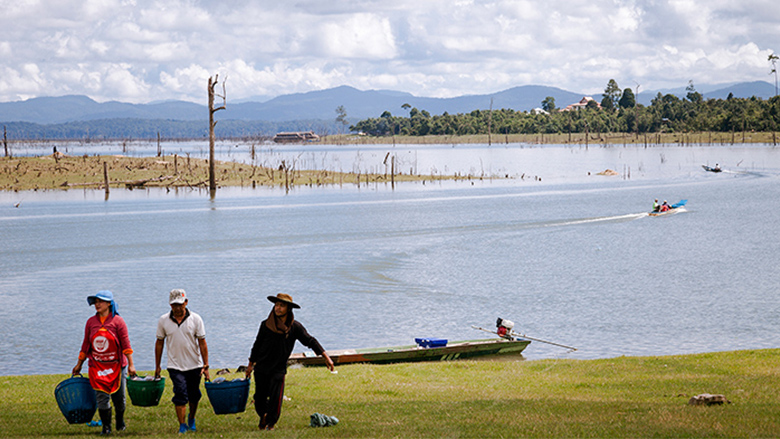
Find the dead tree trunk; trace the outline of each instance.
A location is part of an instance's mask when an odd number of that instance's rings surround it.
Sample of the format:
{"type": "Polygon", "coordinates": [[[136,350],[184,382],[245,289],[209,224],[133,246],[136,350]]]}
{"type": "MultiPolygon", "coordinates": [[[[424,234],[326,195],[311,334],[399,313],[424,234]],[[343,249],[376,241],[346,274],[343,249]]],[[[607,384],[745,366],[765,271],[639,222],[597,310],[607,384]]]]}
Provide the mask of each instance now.
{"type": "Polygon", "coordinates": [[[209,77],[208,84],[208,97],[209,119],[209,188],[212,198],[216,193],[215,160],[215,154],[214,150],[215,146],[215,132],[214,130],[216,123],[214,119],[214,114],[218,111],[226,108],[225,80],[222,81],[223,95],[216,95],[215,88],[218,83],[218,74],[213,77],[209,77]],[[214,104],[214,99],[215,95],[221,97],[223,100],[223,104],[215,109],[214,104]]]}
{"type": "Polygon", "coordinates": [[[393,155],[391,159],[391,188],[394,189],[395,185],[395,178],[394,180],[395,172],[395,155],[393,155]]]}
{"type": "Polygon", "coordinates": [[[107,166],[107,162],[104,161],[103,164],[104,181],[105,191],[105,199],[108,200],[109,195],[110,191],[109,186],[109,182],[107,166]]]}

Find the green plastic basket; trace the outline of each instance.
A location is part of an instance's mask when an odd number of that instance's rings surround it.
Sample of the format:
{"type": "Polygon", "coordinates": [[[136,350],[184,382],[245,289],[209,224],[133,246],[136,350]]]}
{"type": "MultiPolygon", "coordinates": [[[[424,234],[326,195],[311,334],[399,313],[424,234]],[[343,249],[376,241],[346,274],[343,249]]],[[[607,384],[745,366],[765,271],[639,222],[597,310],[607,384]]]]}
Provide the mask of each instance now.
{"type": "Polygon", "coordinates": [[[157,406],[164,391],[165,385],[165,378],[161,377],[160,379],[147,381],[128,378],[126,382],[127,390],[129,396],[131,400],[132,405],[145,407],[152,406],[157,406]]]}

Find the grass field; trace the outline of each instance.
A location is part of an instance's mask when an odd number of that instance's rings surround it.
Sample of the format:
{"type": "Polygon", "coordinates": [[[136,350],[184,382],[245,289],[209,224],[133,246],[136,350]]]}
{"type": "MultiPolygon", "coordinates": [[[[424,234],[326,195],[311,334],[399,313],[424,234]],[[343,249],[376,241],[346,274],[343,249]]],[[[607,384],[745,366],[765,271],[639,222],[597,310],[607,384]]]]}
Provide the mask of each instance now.
{"type": "MultiPolygon", "coordinates": [[[[257,417],[251,404],[244,413],[215,416],[204,393],[198,417],[198,437],[350,438],[357,437],[395,438],[422,437],[438,438],[567,437],[660,437],[667,438],[690,437],[780,437],[780,349],[772,349],[655,357],[625,357],[596,360],[472,361],[387,365],[362,365],[342,366],[335,375],[322,368],[289,369],[282,416],[274,432],[257,432],[257,417]],[[724,394],[731,403],[715,406],[688,406],[689,397],[703,393],[724,394]],[[316,412],[338,417],[340,424],[325,428],[309,427],[309,416],[316,412]]],[[[96,436],[100,429],[68,424],[58,409],[53,393],[55,386],[68,375],[0,376],[0,437],[69,437],[96,436]]],[[[161,404],[154,407],[127,407],[128,430],[114,436],[131,437],[175,437],[177,427],[171,402],[171,389],[168,383],[161,404]]]]}

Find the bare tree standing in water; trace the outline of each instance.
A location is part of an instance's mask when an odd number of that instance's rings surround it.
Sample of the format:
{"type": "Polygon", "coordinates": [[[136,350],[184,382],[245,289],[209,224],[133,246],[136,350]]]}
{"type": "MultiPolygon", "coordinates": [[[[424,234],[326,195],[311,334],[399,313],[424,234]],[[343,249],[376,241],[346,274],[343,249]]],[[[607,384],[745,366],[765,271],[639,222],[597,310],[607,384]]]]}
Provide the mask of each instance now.
{"type": "Polygon", "coordinates": [[[215,92],[215,88],[218,83],[218,74],[213,77],[209,77],[208,84],[208,96],[209,118],[209,184],[210,194],[213,199],[216,193],[215,160],[215,154],[214,150],[215,146],[215,132],[214,130],[216,123],[214,119],[214,114],[218,111],[226,108],[226,93],[225,84],[226,80],[223,80],[222,85],[223,90],[222,95],[217,95],[215,92]],[[223,103],[220,107],[214,108],[214,99],[215,95],[222,98],[223,103]]]}

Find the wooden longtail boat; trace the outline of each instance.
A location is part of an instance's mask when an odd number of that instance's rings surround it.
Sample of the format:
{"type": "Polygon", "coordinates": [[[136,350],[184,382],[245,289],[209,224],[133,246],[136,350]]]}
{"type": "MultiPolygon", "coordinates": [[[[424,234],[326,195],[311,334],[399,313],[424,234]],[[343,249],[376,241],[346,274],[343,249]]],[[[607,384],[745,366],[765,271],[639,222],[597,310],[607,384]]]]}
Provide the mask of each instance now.
{"type": "MultiPolygon", "coordinates": [[[[528,346],[530,340],[487,339],[464,341],[460,341],[449,343],[445,340],[437,339],[416,339],[419,344],[394,347],[339,350],[327,351],[329,356],[336,365],[355,363],[387,364],[394,363],[429,361],[446,361],[492,355],[513,354],[519,354],[528,346]]],[[[292,354],[287,365],[321,366],[325,364],[324,357],[316,355],[312,352],[292,354]]]]}
{"type": "Polygon", "coordinates": [[[647,214],[650,216],[660,216],[679,212],[681,208],[683,208],[687,202],[687,200],[682,200],[670,206],[670,209],[663,211],[657,211],[659,212],[654,211],[647,214]]]}

